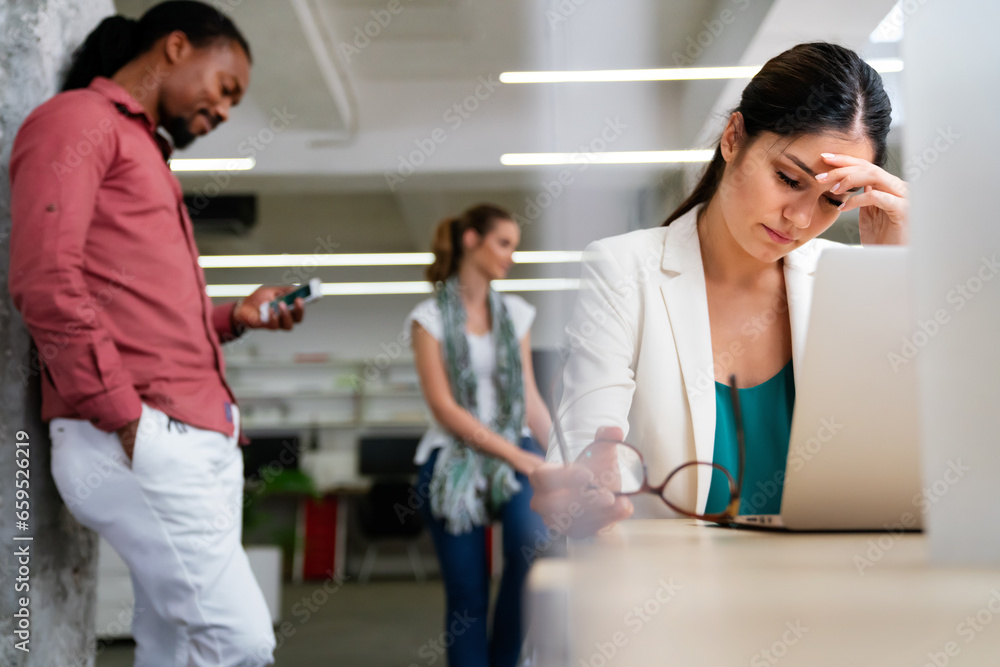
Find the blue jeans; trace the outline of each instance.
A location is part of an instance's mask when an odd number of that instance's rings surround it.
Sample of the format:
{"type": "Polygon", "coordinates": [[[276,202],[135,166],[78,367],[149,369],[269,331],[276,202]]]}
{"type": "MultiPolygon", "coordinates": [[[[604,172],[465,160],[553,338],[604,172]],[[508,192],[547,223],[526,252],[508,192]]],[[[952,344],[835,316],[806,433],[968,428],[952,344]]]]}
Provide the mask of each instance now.
{"type": "MultiPolygon", "coordinates": [[[[446,593],[445,642],[449,667],[514,667],[518,658],[523,638],[522,621],[522,593],[525,580],[535,555],[534,546],[539,537],[546,535],[545,526],[540,516],[529,508],[532,490],[526,477],[517,473],[522,489],[503,506],[498,517],[502,524],[504,568],[493,617],[492,636],[488,635],[487,620],[490,590],[490,574],[487,570],[485,528],[480,526],[460,536],[446,532],[444,522],[432,515],[429,502],[421,503],[421,513],[433,539],[439,560],[446,593]]],[[[436,450],[421,467],[416,488],[425,493],[429,486],[438,453],[436,450]]],[[[521,449],[543,454],[532,438],[522,438],[521,449]]]]}

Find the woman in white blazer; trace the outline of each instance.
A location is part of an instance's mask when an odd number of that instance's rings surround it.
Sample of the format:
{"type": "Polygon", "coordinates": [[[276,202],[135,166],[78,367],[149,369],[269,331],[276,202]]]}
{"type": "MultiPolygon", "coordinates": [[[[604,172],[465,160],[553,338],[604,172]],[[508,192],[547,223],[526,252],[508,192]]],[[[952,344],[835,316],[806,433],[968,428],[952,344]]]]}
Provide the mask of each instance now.
{"type": "MultiPolygon", "coordinates": [[[[902,244],[907,234],[907,184],[883,170],[891,108],[879,75],[853,51],[826,43],[801,44],[771,59],[744,89],[740,105],[731,113],[713,158],[696,189],[663,226],[596,241],[585,252],[581,289],[568,332],[569,353],[563,375],[564,390],[557,413],[573,459],[595,439],[625,440],[644,455],[650,482],[657,485],[676,467],[690,461],[718,462],[717,393],[734,373],[741,388],[758,388],[786,374],[788,406],[762,418],[773,423],[769,442],[747,443],[748,464],[765,450],[774,461],[780,460],[779,491],[794,393],[794,375],[799,371],[817,258],[828,242],[816,238],[845,211],[859,208],[861,243],[902,244]]],[[[532,473],[533,507],[551,525],[584,536],[638,511],[643,516],[676,516],[660,499],[647,495],[630,499],[587,488],[593,472],[580,466],[564,468],[559,448],[552,446],[546,464],[532,473]]],[[[680,493],[695,511],[705,513],[713,481],[712,469],[703,466],[680,493]]],[[[743,501],[764,481],[745,478],[743,501]]]]}

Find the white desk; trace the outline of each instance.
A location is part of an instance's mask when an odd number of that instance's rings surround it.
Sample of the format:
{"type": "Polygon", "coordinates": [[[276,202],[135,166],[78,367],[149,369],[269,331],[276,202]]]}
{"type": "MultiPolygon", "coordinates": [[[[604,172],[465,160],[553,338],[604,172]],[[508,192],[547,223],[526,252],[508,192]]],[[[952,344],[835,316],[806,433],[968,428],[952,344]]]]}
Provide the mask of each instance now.
{"type": "Polygon", "coordinates": [[[541,643],[538,663],[543,667],[580,667],[668,665],[833,666],[1000,666],[1000,569],[932,568],[925,563],[923,535],[876,533],[809,534],[770,533],[713,527],[686,520],[628,521],[620,525],[621,541],[576,547],[570,560],[539,560],[529,579],[533,639],[541,643]]]}

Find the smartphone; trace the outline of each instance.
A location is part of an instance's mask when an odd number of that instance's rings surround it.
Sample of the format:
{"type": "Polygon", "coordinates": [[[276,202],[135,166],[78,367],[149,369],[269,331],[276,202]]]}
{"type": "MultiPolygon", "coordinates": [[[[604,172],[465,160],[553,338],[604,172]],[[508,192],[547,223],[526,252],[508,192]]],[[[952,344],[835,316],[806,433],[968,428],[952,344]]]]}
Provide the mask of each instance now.
{"type": "Polygon", "coordinates": [[[294,301],[298,298],[302,298],[304,303],[308,303],[322,297],[322,281],[318,278],[312,278],[309,282],[301,285],[295,289],[269,302],[265,303],[260,306],[260,314],[262,322],[268,322],[272,311],[276,314],[279,312],[279,302],[283,302],[290,308],[294,305],[294,301]]]}

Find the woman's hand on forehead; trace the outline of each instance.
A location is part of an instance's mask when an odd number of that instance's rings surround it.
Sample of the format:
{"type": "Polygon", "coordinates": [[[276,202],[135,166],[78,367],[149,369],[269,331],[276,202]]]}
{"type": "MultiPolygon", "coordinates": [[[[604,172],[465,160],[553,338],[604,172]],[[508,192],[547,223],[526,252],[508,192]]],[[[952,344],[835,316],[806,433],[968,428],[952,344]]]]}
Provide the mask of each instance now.
{"type": "Polygon", "coordinates": [[[904,245],[908,239],[908,217],[909,203],[907,182],[866,160],[844,154],[824,153],[820,157],[832,167],[829,171],[815,175],[817,181],[824,184],[832,184],[829,191],[833,194],[843,197],[845,193],[856,193],[839,206],[842,213],[860,208],[859,223],[862,244],[904,245]]]}

